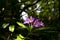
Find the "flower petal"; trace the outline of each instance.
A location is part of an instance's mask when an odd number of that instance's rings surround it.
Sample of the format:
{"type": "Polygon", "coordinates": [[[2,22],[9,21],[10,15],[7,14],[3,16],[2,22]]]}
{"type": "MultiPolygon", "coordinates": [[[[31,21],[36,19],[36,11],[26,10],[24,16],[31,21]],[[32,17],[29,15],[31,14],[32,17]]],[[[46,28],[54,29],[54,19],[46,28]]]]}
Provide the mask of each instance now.
{"type": "Polygon", "coordinates": [[[33,22],[35,18],[31,16],[30,17],[30,23],[32,23],[33,22]]]}
{"type": "Polygon", "coordinates": [[[40,25],[40,26],[44,26],[44,24],[41,20],[40,25]]]}
{"type": "Polygon", "coordinates": [[[33,24],[35,27],[39,27],[39,21],[40,20],[36,19],[33,24]]]}
{"type": "Polygon", "coordinates": [[[24,24],[29,24],[30,19],[28,18],[27,17],[25,21],[24,19],[24,24]]]}

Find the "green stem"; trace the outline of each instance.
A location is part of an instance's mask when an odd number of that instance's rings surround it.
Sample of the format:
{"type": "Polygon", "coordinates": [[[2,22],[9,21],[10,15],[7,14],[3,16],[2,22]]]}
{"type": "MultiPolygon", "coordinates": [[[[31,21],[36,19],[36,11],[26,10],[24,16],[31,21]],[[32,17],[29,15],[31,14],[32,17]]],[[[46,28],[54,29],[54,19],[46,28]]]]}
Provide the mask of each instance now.
{"type": "Polygon", "coordinates": [[[33,23],[29,24],[29,29],[28,27],[29,31],[27,35],[24,39],[28,38],[28,37],[31,33],[33,28],[32,24],[33,23]]]}
{"type": "Polygon", "coordinates": [[[32,22],[31,24],[30,29],[30,33],[32,31],[33,27],[32,22]]]}
{"type": "Polygon", "coordinates": [[[29,31],[30,32],[31,32],[33,28],[32,24],[33,23],[29,24],[29,29],[28,27],[29,31]]]}

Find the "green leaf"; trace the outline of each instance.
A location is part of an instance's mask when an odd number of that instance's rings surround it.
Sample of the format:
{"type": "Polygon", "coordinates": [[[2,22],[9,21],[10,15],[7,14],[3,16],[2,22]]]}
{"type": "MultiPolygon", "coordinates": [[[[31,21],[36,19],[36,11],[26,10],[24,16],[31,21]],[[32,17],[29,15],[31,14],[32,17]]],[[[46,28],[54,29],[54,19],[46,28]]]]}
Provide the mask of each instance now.
{"type": "Polygon", "coordinates": [[[14,25],[10,25],[9,27],[9,31],[14,32],[14,28],[15,30],[14,26],[15,27],[14,25]]]}
{"type": "Polygon", "coordinates": [[[4,28],[6,28],[9,24],[10,23],[5,23],[1,26],[4,28]]]}
{"type": "Polygon", "coordinates": [[[14,40],[22,40],[18,35],[17,38],[14,40]]]}
{"type": "Polygon", "coordinates": [[[23,28],[27,28],[26,27],[23,23],[17,22],[17,24],[23,28]]]}
{"type": "Polygon", "coordinates": [[[24,35],[23,37],[20,33],[15,40],[24,40],[24,35]]]}
{"type": "Polygon", "coordinates": [[[23,38],[25,37],[20,34],[19,35],[19,36],[19,37],[23,38]]]}
{"type": "Polygon", "coordinates": [[[48,29],[51,27],[44,27],[42,28],[38,28],[33,31],[41,30],[48,29]]]}

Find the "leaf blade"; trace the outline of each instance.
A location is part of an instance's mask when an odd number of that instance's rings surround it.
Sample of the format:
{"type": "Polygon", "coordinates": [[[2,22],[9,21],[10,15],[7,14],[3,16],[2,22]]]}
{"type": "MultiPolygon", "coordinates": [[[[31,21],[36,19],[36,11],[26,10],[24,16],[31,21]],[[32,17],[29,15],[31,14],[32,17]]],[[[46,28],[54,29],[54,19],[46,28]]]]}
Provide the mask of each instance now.
{"type": "Polygon", "coordinates": [[[23,28],[27,28],[26,27],[23,23],[17,22],[16,23],[23,28]]]}
{"type": "Polygon", "coordinates": [[[6,28],[9,24],[10,23],[5,23],[1,26],[4,28],[6,28]]]}
{"type": "Polygon", "coordinates": [[[9,27],[9,31],[14,32],[14,28],[15,30],[14,26],[15,27],[14,25],[10,25],[9,27]]]}

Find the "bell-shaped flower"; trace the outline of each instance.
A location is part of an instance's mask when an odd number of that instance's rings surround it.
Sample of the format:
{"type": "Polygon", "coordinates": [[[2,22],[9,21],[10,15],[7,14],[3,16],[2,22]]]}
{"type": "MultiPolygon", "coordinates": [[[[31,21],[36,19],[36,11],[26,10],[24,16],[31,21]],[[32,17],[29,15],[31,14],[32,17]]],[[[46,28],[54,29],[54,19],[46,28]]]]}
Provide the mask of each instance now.
{"type": "Polygon", "coordinates": [[[34,19],[31,15],[28,19],[27,17],[25,21],[24,19],[24,24],[28,24],[33,22],[34,20],[34,19]]]}

